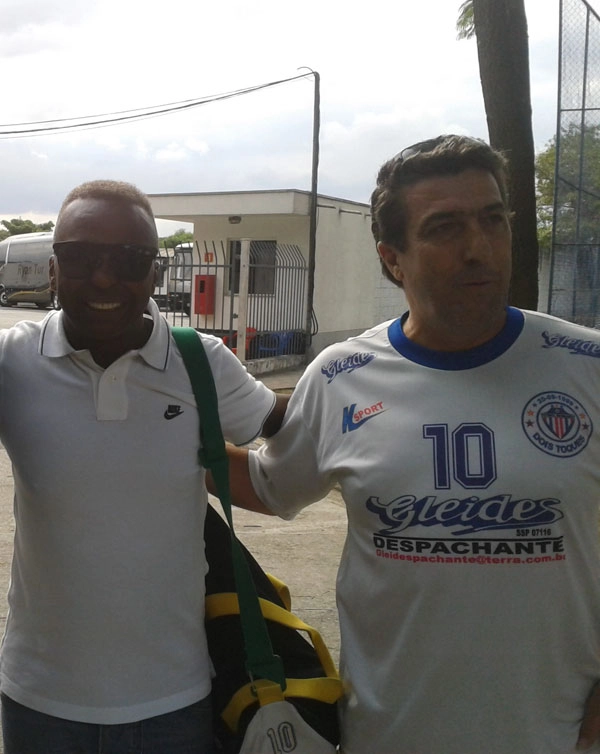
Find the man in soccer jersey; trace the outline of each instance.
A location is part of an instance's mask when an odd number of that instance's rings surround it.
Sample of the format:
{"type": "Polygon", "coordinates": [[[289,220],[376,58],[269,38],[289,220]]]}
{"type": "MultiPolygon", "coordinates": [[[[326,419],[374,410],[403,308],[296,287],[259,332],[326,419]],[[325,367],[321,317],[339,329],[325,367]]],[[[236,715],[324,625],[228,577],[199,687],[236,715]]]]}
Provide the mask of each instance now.
{"type": "Polygon", "coordinates": [[[231,450],[234,491],[238,504],[289,518],[339,484],[347,507],[348,535],[338,574],[337,593],[341,633],[341,672],[348,690],[342,711],[343,754],[566,754],[580,750],[599,751],[600,715],[600,563],[598,545],[598,510],[600,463],[600,333],[542,314],[507,306],[511,264],[511,232],[505,159],[480,140],[459,136],[440,136],[405,149],[381,166],[372,199],[372,228],[385,275],[403,289],[409,308],[398,317],[325,350],[309,365],[291,400],[282,429],[257,452],[231,450]]]}

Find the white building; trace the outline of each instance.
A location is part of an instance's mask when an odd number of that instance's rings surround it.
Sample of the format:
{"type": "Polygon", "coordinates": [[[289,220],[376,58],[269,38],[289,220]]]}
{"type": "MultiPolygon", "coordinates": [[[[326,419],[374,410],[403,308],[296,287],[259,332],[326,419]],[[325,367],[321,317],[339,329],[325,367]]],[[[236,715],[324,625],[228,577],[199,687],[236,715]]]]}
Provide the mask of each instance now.
{"type": "MultiPolygon", "coordinates": [[[[330,343],[347,338],[378,322],[398,316],[407,307],[402,291],[383,277],[370,227],[371,221],[370,208],[367,204],[320,195],[317,200],[314,252],[313,333],[308,353],[309,360],[330,343]]],[[[307,282],[300,313],[290,290],[284,292],[278,311],[295,305],[294,328],[307,329],[307,308],[311,285],[311,242],[310,192],[297,190],[268,190],[260,191],[149,195],[156,218],[193,223],[194,240],[200,250],[200,263],[214,261],[212,249],[222,249],[229,264],[236,249],[239,256],[242,238],[298,251],[307,267],[307,282]]],[[[237,291],[232,289],[223,269],[215,268],[214,294],[224,313],[234,311],[234,317],[247,316],[237,291]]],[[[215,317],[221,316],[222,321],[212,320],[212,326],[226,328],[228,324],[216,308],[215,317]]],[[[263,287],[261,299],[274,298],[263,287]]],[[[252,297],[259,295],[250,288],[247,295],[252,306],[252,297]]],[[[192,315],[201,308],[192,298],[192,315]]],[[[194,297],[198,296],[198,287],[194,286],[194,297]]]]}

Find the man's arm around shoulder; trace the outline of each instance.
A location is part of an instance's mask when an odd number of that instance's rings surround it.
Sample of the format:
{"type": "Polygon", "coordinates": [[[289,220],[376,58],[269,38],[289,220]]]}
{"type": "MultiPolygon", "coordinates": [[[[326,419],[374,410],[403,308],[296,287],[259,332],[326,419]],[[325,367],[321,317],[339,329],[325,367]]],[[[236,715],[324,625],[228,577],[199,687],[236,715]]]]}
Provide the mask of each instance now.
{"type": "Polygon", "coordinates": [[[246,448],[240,448],[227,443],[227,452],[229,460],[229,471],[230,487],[232,503],[236,506],[244,509],[269,515],[275,515],[262,501],[255,492],[251,479],[249,469],[249,450],[246,448]]]}
{"type": "MultiPolygon", "coordinates": [[[[251,481],[249,469],[249,449],[237,447],[230,443],[226,443],[226,448],[229,461],[229,475],[231,499],[232,504],[243,509],[268,515],[275,515],[270,509],[266,507],[257,495],[251,481]]],[[[206,478],[206,486],[209,493],[219,496],[211,472],[207,469],[206,478]]]]}
{"type": "MultiPolygon", "coordinates": [[[[231,498],[233,505],[244,509],[269,515],[276,515],[265,506],[255,492],[251,481],[249,469],[249,452],[247,448],[240,448],[226,442],[226,447],[229,460],[229,474],[231,498]]],[[[263,427],[262,435],[269,438],[278,431],[282,423],[290,396],[277,394],[274,406],[263,427]]],[[[207,470],[206,479],[207,490],[214,495],[218,495],[211,472],[207,470]]]]}
{"type": "Polygon", "coordinates": [[[280,429],[287,407],[291,395],[276,394],[276,400],[273,408],[267,418],[263,427],[262,436],[267,437],[267,438],[272,436],[280,429]]]}

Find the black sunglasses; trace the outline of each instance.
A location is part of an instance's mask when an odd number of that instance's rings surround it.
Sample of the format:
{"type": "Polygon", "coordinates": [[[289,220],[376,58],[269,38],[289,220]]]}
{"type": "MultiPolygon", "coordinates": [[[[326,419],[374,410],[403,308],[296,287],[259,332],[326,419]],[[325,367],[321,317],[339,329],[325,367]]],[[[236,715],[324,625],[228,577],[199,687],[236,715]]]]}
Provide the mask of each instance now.
{"type": "Polygon", "coordinates": [[[113,275],[121,280],[131,282],[141,282],[147,276],[158,253],[156,248],[131,244],[106,244],[78,241],[67,241],[53,243],[53,249],[58,261],[61,273],[69,278],[82,280],[90,278],[94,272],[107,260],[113,275]]]}

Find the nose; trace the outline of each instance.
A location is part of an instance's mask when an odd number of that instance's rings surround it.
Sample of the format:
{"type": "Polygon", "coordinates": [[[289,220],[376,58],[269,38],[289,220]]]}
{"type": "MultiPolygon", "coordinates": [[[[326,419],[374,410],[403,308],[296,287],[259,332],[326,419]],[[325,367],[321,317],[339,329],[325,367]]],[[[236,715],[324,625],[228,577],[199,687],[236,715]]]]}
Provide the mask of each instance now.
{"type": "Polygon", "coordinates": [[[471,217],[468,221],[466,242],[464,246],[464,253],[465,261],[482,261],[488,259],[492,253],[492,243],[486,228],[481,220],[476,217],[471,217]]]}
{"type": "Polygon", "coordinates": [[[95,263],[91,278],[92,284],[100,288],[107,288],[113,286],[117,279],[114,271],[114,267],[110,253],[104,253],[100,252],[95,259],[95,263]]]}

